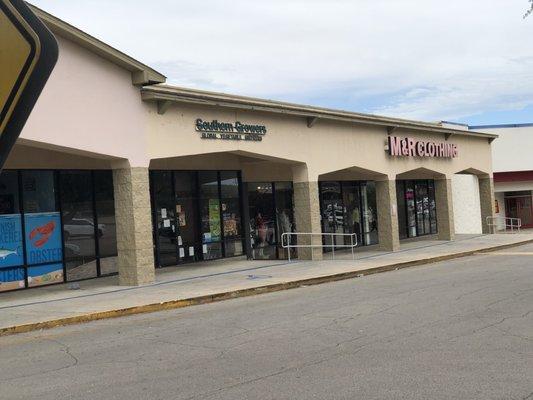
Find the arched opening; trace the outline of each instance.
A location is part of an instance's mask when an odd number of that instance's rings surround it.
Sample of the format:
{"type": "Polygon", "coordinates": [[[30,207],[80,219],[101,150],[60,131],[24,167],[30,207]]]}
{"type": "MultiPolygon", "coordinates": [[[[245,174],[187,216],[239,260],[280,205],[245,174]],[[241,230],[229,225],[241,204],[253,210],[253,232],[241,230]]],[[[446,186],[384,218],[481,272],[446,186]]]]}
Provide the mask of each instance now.
{"type": "Polygon", "coordinates": [[[248,152],[230,151],[150,160],[150,180],[156,266],[168,266],[199,261],[235,257],[246,257],[250,259],[284,259],[288,256],[281,244],[282,234],[296,229],[293,194],[293,166],[300,164],[295,161],[271,157],[248,152]]]}

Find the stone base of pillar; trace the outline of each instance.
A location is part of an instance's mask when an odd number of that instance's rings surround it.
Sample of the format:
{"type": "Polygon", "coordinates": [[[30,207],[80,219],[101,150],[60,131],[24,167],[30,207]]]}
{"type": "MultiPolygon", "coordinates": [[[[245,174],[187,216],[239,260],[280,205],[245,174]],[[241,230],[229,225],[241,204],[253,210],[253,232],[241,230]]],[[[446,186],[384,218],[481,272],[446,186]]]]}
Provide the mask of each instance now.
{"type": "Polygon", "coordinates": [[[153,282],[155,277],[150,196],[149,191],[149,176],[147,168],[126,168],[113,170],[115,204],[119,281],[120,285],[140,285],[153,282]]]}
{"type": "MultiPolygon", "coordinates": [[[[320,214],[318,182],[295,182],[293,188],[294,192],[294,212],[296,228],[296,232],[307,233],[321,233],[320,214]]],[[[323,254],[321,246],[313,248],[298,248],[298,258],[302,260],[323,260],[323,254]]],[[[313,244],[318,245],[322,243],[322,237],[318,235],[312,237],[298,236],[298,244],[313,244]]]]}
{"type": "Polygon", "coordinates": [[[492,178],[478,178],[479,185],[480,205],[481,207],[482,231],[485,235],[491,233],[491,227],[487,223],[487,217],[494,216],[494,209],[495,205],[494,194],[494,184],[492,178]]]}
{"type": "Polygon", "coordinates": [[[441,240],[455,240],[455,230],[453,216],[452,180],[448,179],[435,180],[435,193],[437,217],[438,239],[441,240]]]}
{"type": "Polygon", "coordinates": [[[376,181],[376,196],[378,224],[379,249],[383,251],[398,251],[400,248],[397,210],[396,187],[396,182],[393,180],[389,180],[385,181],[376,181]]]}

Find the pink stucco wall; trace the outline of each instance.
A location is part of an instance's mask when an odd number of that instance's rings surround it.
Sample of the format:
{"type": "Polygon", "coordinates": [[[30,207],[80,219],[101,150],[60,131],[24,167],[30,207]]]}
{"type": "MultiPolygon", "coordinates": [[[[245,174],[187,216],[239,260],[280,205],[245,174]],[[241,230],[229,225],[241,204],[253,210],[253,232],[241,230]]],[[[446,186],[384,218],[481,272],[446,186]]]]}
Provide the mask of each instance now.
{"type": "Polygon", "coordinates": [[[86,50],[74,43],[59,37],[59,58],[56,66],[33,111],[21,135],[23,139],[115,157],[127,159],[131,166],[147,166],[148,162],[146,154],[147,142],[146,136],[147,132],[148,105],[142,102],[138,88],[132,85],[130,72],[86,50]]]}

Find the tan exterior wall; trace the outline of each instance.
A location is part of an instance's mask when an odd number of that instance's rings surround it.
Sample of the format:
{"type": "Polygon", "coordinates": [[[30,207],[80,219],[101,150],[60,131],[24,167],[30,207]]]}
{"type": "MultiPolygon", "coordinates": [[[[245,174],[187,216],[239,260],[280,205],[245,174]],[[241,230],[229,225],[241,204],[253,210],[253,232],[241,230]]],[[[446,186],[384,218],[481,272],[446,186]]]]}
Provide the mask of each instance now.
{"type": "MultiPolygon", "coordinates": [[[[354,169],[348,173],[344,172],[345,179],[353,179],[359,176],[374,177],[387,176],[391,179],[395,179],[397,174],[413,171],[412,177],[420,176],[426,178],[428,174],[441,175],[450,179],[456,173],[467,170],[486,176],[491,176],[491,158],[490,145],[487,139],[454,135],[447,142],[458,144],[459,156],[454,159],[446,159],[411,157],[391,157],[385,151],[387,132],[385,128],[340,122],[318,121],[312,128],[308,128],[304,118],[282,116],[250,111],[235,111],[212,107],[180,104],[172,106],[164,115],[157,114],[155,105],[151,109],[151,124],[148,150],[150,159],[167,158],[179,156],[189,156],[208,153],[222,153],[227,152],[258,159],[306,164],[310,178],[316,180],[321,175],[354,167],[367,170],[354,169]],[[231,122],[238,121],[265,125],[268,131],[261,142],[201,139],[199,133],[195,131],[195,122],[198,117],[206,121],[214,120],[231,122]],[[418,171],[422,167],[427,171],[418,171]]],[[[398,130],[393,133],[398,136],[440,142],[444,142],[444,135],[428,133],[424,134],[398,130]]]]}

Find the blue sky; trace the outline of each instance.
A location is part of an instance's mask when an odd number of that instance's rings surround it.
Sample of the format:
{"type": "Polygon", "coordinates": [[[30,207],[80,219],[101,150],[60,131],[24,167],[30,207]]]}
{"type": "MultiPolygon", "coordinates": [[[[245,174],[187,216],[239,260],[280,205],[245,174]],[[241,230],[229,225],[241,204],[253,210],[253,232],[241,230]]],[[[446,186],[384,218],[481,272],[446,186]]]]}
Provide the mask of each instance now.
{"type": "Polygon", "coordinates": [[[166,75],[170,84],[383,115],[431,121],[446,120],[476,124],[533,123],[533,17],[521,19],[529,3],[525,0],[336,0],[231,0],[204,0],[200,2],[185,0],[152,0],[148,6],[145,0],[33,0],[32,3],[157,69],[166,75]]]}

